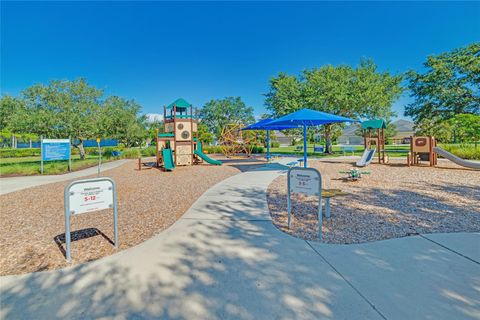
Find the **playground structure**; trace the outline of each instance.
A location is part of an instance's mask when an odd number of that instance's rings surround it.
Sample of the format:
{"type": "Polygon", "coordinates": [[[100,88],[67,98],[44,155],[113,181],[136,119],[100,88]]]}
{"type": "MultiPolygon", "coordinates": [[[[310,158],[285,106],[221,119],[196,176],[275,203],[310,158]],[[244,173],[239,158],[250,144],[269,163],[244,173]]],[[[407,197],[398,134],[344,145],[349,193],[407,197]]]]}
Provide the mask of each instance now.
{"type": "Polygon", "coordinates": [[[239,155],[244,154],[248,157],[250,157],[254,147],[255,143],[255,136],[250,133],[247,133],[241,130],[245,127],[240,123],[233,123],[225,126],[222,130],[219,143],[221,147],[223,153],[227,158],[231,158],[239,155]]]}
{"type": "Polygon", "coordinates": [[[164,133],[159,134],[157,128],[156,141],[156,164],[163,167],[165,171],[171,171],[177,166],[187,166],[200,163],[204,161],[211,164],[218,165],[222,164],[220,161],[212,159],[203,153],[201,143],[198,139],[198,113],[196,109],[193,113],[193,107],[186,100],[179,98],[166,107],[164,105],[164,133]]]}
{"type": "Polygon", "coordinates": [[[436,146],[436,141],[434,137],[426,136],[420,136],[418,137],[412,136],[410,140],[411,140],[410,147],[410,152],[407,156],[407,161],[408,165],[419,165],[423,161],[429,161],[429,166],[434,167],[437,163],[437,157],[435,152],[433,151],[436,146]]]}
{"type": "Polygon", "coordinates": [[[386,128],[386,124],[385,120],[381,119],[371,120],[365,121],[361,123],[361,128],[363,132],[364,140],[364,144],[365,150],[362,159],[366,159],[364,161],[360,161],[356,164],[359,166],[365,166],[369,164],[373,157],[376,151],[378,158],[378,164],[383,163],[384,164],[388,162],[388,158],[385,153],[385,136],[384,129],[386,128]],[[372,137],[372,131],[376,129],[377,137],[372,137]]]}
{"type": "Polygon", "coordinates": [[[449,152],[437,146],[436,139],[430,136],[423,136],[415,137],[411,137],[410,152],[407,156],[407,163],[409,166],[414,165],[419,165],[423,161],[428,161],[430,167],[436,166],[438,161],[438,155],[453,162],[457,165],[472,169],[480,170],[480,162],[476,161],[471,161],[460,158],[449,152]]]}

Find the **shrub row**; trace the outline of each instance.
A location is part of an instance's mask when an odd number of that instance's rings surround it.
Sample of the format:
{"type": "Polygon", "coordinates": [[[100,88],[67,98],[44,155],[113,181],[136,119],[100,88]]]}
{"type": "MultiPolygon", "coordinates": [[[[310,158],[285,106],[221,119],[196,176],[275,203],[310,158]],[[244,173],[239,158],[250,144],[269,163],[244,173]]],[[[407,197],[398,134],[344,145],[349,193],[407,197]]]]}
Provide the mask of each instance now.
{"type": "MultiPolygon", "coordinates": [[[[112,152],[117,151],[121,151],[121,158],[136,158],[141,157],[155,156],[156,148],[153,146],[146,148],[141,149],[135,148],[126,149],[122,146],[115,147],[101,147],[102,157],[108,159],[112,157],[112,152]]],[[[0,151],[0,158],[13,158],[38,156],[39,157],[41,153],[39,148],[24,148],[20,149],[2,148],[0,151]]],[[[88,155],[98,156],[98,148],[93,147],[84,148],[86,153],[88,155]]],[[[78,148],[72,148],[72,155],[78,155],[79,153],[78,148]]]]}
{"type": "Polygon", "coordinates": [[[441,144],[440,147],[453,154],[461,158],[471,160],[480,160],[480,145],[476,147],[475,146],[474,144],[441,144]]]}

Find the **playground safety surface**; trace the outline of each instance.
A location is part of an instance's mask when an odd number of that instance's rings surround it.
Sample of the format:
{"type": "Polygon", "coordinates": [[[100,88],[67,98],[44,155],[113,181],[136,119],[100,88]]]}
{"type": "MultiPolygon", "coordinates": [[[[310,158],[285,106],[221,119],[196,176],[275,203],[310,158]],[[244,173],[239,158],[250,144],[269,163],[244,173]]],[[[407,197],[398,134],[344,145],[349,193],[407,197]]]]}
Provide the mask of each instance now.
{"type": "MultiPolygon", "coordinates": [[[[404,161],[395,160],[389,165],[372,164],[361,171],[369,171],[358,181],[345,181],[345,175],[338,172],[354,166],[346,160],[309,161],[309,165],[321,171],[324,188],[341,189],[349,194],[331,200],[331,218],[323,220],[323,242],[340,244],[357,243],[400,237],[421,233],[480,232],[480,171],[468,170],[442,159],[437,168],[412,166],[407,168],[404,161]]],[[[318,236],[317,204],[319,200],[315,197],[295,196],[291,229],[287,226],[287,203],[286,176],[281,176],[272,182],[268,189],[268,203],[273,222],[282,231],[306,240],[317,240],[318,236]]]]}
{"type": "Polygon", "coordinates": [[[59,268],[97,259],[136,245],[154,236],[174,223],[194,203],[196,199],[212,186],[228,177],[261,165],[263,161],[252,159],[228,159],[216,157],[224,162],[223,166],[200,165],[176,168],[173,172],[164,172],[156,168],[150,168],[139,171],[137,161],[133,160],[117,168],[107,171],[101,175],[113,178],[117,182],[118,191],[120,248],[116,251],[113,245],[113,224],[111,211],[102,211],[76,216],[71,220],[72,240],[72,262],[67,265],[64,255],[64,222],[63,189],[72,180],[44,185],[6,194],[0,196],[0,219],[1,223],[0,242],[0,275],[18,274],[59,268]]]}

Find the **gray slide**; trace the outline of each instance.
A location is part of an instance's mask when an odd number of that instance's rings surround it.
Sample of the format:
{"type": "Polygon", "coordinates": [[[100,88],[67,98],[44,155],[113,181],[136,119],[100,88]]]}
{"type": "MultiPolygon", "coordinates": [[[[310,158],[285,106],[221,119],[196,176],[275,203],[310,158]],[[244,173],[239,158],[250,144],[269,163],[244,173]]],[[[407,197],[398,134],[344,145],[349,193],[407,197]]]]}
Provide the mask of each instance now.
{"type": "Polygon", "coordinates": [[[433,151],[444,158],[445,158],[457,164],[458,165],[469,168],[474,169],[480,170],[480,162],[476,161],[471,161],[462,159],[443,149],[438,147],[433,147],[433,151]]]}
{"type": "Polygon", "coordinates": [[[359,167],[364,167],[370,164],[370,163],[374,157],[375,151],[376,153],[376,148],[372,149],[365,149],[365,150],[360,160],[356,162],[356,166],[359,167]]]}

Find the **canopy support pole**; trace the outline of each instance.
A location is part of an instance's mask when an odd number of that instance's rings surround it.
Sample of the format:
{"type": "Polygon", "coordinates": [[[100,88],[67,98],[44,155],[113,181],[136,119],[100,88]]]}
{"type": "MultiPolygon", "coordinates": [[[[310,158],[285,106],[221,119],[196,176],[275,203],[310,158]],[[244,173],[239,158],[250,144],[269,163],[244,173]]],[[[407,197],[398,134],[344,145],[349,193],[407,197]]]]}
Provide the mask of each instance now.
{"type": "Polygon", "coordinates": [[[270,130],[267,129],[266,132],[266,136],[267,152],[267,157],[266,155],[267,162],[270,161],[270,134],[270,130]]]}
{"type": "Polygon", "coordinates": [[[303,126],[304,144],[304,168],[307,168],[307,127],[305,123],[303,126]]]}

